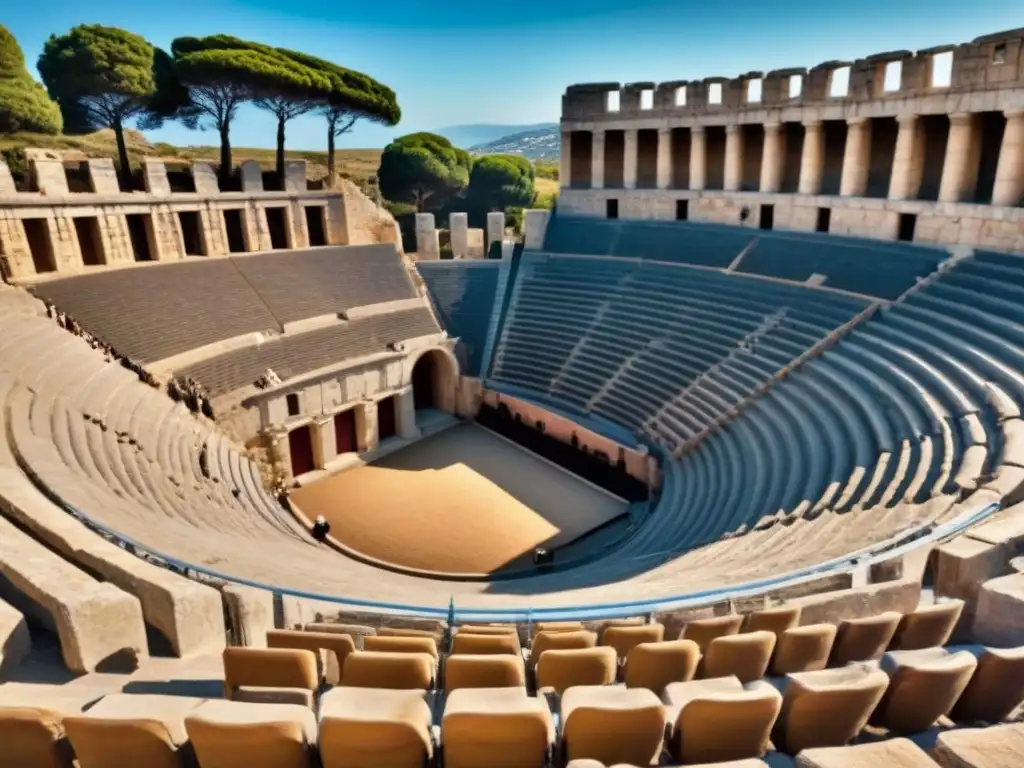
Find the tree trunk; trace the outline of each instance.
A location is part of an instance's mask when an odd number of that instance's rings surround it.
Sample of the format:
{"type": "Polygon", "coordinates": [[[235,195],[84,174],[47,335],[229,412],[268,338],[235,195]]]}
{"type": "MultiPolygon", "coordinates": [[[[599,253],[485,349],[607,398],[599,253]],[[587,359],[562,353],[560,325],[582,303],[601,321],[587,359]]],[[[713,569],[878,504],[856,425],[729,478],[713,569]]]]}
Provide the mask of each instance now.
{"type": "Polygon", "coordinates": [[[334,124],[329,121],[328,126],[327,155],[327,178],[329,186],[333,186],[335,173],[335,139],[334,124]]]}
{"type": "Polygon", "coordinates": [[[285,125],[286,119],[282,116],[278,116],[277,137],[276,169],[282,189],[285,189],[285,125]]]}
{"type": "Polygon", "coordinates": [[[220,173],[221,189],[226,190],[232,174],[232,152],[229,135],[229,123],[224,122],[219,128],[221,146],[220,147],[220,173]]]}
{"type": "Polygon", "coordinates": [[[112,127],[115,134],[118,157],[120,186],[122,191],[133,191],[133,186],[132,173],[128,156],[127,148],[125,143],[123,126],[120,120],[116,120],[112,127]]]}

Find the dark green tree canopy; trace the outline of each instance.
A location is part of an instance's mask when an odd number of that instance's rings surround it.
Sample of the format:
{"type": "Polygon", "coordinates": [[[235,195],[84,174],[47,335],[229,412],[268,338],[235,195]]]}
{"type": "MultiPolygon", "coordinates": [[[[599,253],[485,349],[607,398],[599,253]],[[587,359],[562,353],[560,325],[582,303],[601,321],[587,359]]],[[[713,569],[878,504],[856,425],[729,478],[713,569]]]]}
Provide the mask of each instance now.
{"type": "Polygon", "coordinates": [[[485,155],[476,159],[473,164],[469,182],[468,197],[474,206],[481,207],[488,211],[503,211],[509,207],[524,207],[531,204],[535,195],[535,170],[533,164],[523,156],[512,154],[485,155]]]}
{"type": "Polygon", "coordinates": [[[453,146],[446,138],[430,133],[416,133],[400,137],[387,146],[382,154],[378,176],[381,193],[391,201],[414,203],[421,212],[429,198],[435,206],[442,203],[444,199],[464,189],[468,183],[471,161],[468,153],[453,146]]]}
{"type": "Polygon", "coordinates": [[[59,133],[63,127],[58,105],[48,97],[43,87],[32,79],[26,68],[23,52],[13,36],[6,27],[0,25],[0,133],[10,133],[24,131],[52,134],[59,133]]]}

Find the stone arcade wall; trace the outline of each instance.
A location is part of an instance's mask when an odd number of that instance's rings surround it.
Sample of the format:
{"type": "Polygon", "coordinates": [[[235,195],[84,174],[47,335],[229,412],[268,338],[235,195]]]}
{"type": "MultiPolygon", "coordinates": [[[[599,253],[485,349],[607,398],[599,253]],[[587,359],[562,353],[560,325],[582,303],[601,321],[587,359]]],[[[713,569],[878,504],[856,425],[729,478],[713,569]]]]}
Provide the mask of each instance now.
{"type": "Polygon", "coordinates": [[[975,245],[1024,253],[1024,28],[982,37],[965,44],[877,54],[851,62],[829,61],[814,67],[747,73],[739,77],[653,83],[570,85],[563,98],[560,212],[568,215],[658,219],[682,218],[738,224],[741,208],[751,208],[747,224],[926,242],[975,245]]]}
{"type": "Polygon", "coordinates": [[[193,256],[223,256],[229,253],[328,245],[344,245],[352,242],[345,196],[336,191],[307,191],[305,161],[289,161],[283,191],[264,191],[261,168],[252,160],[241,165],[242,192],[221,192],[211,166],[195,162],[190,169],[195,191],[173,192],[166,168],[161,161],[146,160],[142,169],[146,192],[121,193],[110,158],[86,161],[90,192],[71,192],[64,167],[60,160],[37,157],[30,159],[31,192],[18,192],[7,166],[0,160],[0,273],[14,281],[52,272],[71,273],[93,266],[124,265],[140,260],[167,261],[193,256]]]}

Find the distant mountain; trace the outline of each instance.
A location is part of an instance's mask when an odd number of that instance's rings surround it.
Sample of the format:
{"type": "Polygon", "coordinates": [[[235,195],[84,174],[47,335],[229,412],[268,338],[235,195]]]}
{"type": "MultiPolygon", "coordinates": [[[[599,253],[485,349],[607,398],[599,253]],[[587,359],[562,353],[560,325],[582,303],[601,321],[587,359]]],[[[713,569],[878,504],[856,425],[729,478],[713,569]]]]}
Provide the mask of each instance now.
{"type": "Polygon", "coordinates": [[[543,124],[521,125],[479,124],[452,126],[437,129],[433,132],[449,139],[455,146],[467,149],[492,142],[511,135],[530,131],[547,129],[557,131],[557,123],[541,123],[543,124]]]}
{"type": "Polygon", "coordinates": [[[560,153],[560,134],[558,124],[546,124],[470,147],[471,154],[521,154],[533,161],[542,160],[558,161],[560,153]]]}

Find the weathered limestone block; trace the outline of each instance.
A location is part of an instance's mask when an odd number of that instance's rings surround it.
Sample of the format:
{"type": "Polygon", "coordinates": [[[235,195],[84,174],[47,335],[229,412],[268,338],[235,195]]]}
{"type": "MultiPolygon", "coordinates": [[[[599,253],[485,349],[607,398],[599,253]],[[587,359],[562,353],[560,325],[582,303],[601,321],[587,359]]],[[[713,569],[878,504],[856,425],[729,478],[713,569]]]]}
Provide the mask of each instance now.
{"type": "Polygon", "coordinates": [[[511,258],[514,252],[515,246],[515,241],[511,240],[501,240],[501,258],[506,259],[511,258]]]}
{"type": "Polygon", "coordinates": [[[0,210],[0,258],[6,262],[6,266],[11,276],[17,278],[29,276],[35,274],[35,269],[26,235],[21,221],[13,217],[11,213],[0,210]]]}
{"type": "Polygon", "coordinates": [[[979,589],[972,633],[977,642],[995,646],[1010,647],[1024,645],[1024,574],[1013,574],[988,580],[979,589]]]}
{"type": "Polygon", "coordinates": [[[0,600],[0,679],[4,678],[7,673],[21,662],[29,652],[32,646],[28,625],[22,613],[2,600],[0,600]]]}
{"type": "Polygon", "coordinates": [[[468,253],[468,214],[463,212],[450,213],[449,220],[450,243],[454,257],[459,258],[465,258],[468,253]]]}
{"type": "Polygon", "coordinates": [[[435,224],[434,215],[429,213],[416,213],[415,220],[416,251],[420,259],[439,259],[440,252],[439,237],[435,224]]]}
{"type": "Polygon", "coordinates": [[[12,196],[18,193],[16,187],[13,177],[7,164],[0,158],[0,197],[12,196]]]}
{"type": "Polygon", "coordinates": [[[135,257],[126,218],[120,206],[109,207],[105,206],[99,209],[100,236],[104,257],[104,263],[109,265],[116,264],[128,264],[133,262],[135,257]]]}
{"type": "Polygon", "coordinates": [[[242,192],[264,192],[262,170],[258,162],[253,160],[249,160],[242,163],[239,170],[241,178],[242,192]]]}
{"type": "Polygon", "coordinates": [[[171,195],[171,189],[165,164],[159,160],[147,158],[143,160],[143,177],[145,189],[149,194],[163,197],[171,195]]]}
{"type": "Polygon", "coordinates": [[[799,605],[801,609],[801,624],[834,623],[847,619],[867,617],[890,611],[909,613],[916,609],[920,601],[921,583],[916,579],[905,579],[898,581],[884,582],[792,599],[787,601],[787,605],[799,605]]]}
{"type": "Polygon", "coordinates": [[[207,256],[221,256],[229,254],[229,250],[224,213],[211,202],[203,205],[199,210],[200,228],[200,233],[203,250],[207,256]]]}
{"type": "MultiPolygon", "coordinates": [[[[350,237],[347,210],[347,197],[332,196],[327,200],[326,215],[326,229],[327,241],[329,245],[346,245],[350,243],[350,237]]],[[[401,238],[399,230],[396,242],[401,246],[401,238]]],[[[395,225],[397,230],[397,221],[395,225]]]]}
{"type": "Polygon", "coordinates": [[[524,248],[531,250],[542,250],[547,226],[551,213],[549,210],[532,209],[524,210],[524,248]]]}
{"type": "Polygon", "coordinates": [[[482,228],[467,228],[467,251],[466,258],[473,259],[482,259],[486,257],[486,252],[484,247],[485,233],[482,228]]]}
{"type": "Polygon", "coordinates": [[[202,195],[215,195],[219,193],[219,186],[217,177],[211,166],[206,163],[198,162],[192,164],[191,169],[196,193],[202,195]]]}
{"type": "Polygon", "coordinates": [[[801,751],[796,759],[795,765],[799,768],[853,768],[883,766],[887,768],[935,768],[935,763],[924,751],[905,737],[872,743],[868,743],[852,746],[816,748],[801,751]]]}
{"type": "Polygon", "coordinates": [[[62,162],[57,159],[45,159],[41,157],[30,158],[30,175],[32,188],[45,195],[54,196],[65,196],[69,194],[68,182],[62,162]]]}
{"type": "Polygon", "coordinates": [[[497,212],[488,212],[486,222],[486,236],[485,253],[490,253],[491,243],[500,242],[504,240],[505,226],[505,216],[504,212],[499,211],[497,212]]]}
{"type": "Polygon", "coordinates": [[[228,631],[230,635],[230,644],[235,646],[266,648],[266,632],[275,628],[273,594],[268,591],[241,585],[227,585],[221,592],[228,619],[228,631]]]}
{"type": "Polygon", "coordinates": [[[248,201],[245,206],[243,216],[245,242],[246,250],[250,252],[255,251],[268,251],[272,249],[272,244],[269,231],[265,208],[252,201],[248,201]]]}
{"type": "Polygon", "coordinates": [[[111,194],[115,195],[120,193],[120,187],[115,167],[111,158],[89,158],[86,163],[91,191],[98,194],[111,194]]]}
{"type": "Polygon", "coordinates": [[[35,608],[35,615],[47,623],[58,635],[65,665],[73,672],[85,673],[114,662],[133,665],[148,654],[148,649],[141,605],[136,598],[123,592],[112,584],[97,581],[36,542],[5,519],[0,517],[0,573],[25,601],[17,606],[24,611],[26,606],[35,608]]]}
{"type": "Polygon", "coordinates": [[[971,728],[946,731],[939,733],[932,755],[938,764],[944,768],[999,768],[1024,765],[1024,724],[1015,723],[982,728],[971,728]]]}
{"type": "Polygon", "coordinates": [[[47,218],[47,223],[56,271],[80,269],[83,265],[79,240],[74,225],[73,219],[64,215],[64,210],[60,208],[54,208],[54,216],[47,218]]]}
{"type": "Polygon", "coordinates": [[[949,542],[934,550],[934,589],[936,596],[964,599],[964,607],[955,633],[958,639],[965,639],[971,628],[977,608],[978,594],[983,583],[1006,572],[1008,560],[1005,549],[1000,545],[977,540],[969,536],[963,536],[949,542]]]}
{"type": "Polygon", "coordinates": [[[300,200],[291,200],[286,209],[286,222],[289,226],[290,248],[310,248],[310,239],[305,207],[300,200]]]}
{"type": "Polygon", "coordinates": [[[307,164],[305,160],[289,160],[285,162],[285,171],[284,188],[286,192],[292,193],[307,192],[307,164]]]}
{"type": "Polygon", "coordinates": [[[152,209],[151,217],[153,230],[154,259],[161,261],[177,260],[185,257],[184,242],[176,214],[167,205],[155,205],[152,209]]]}

